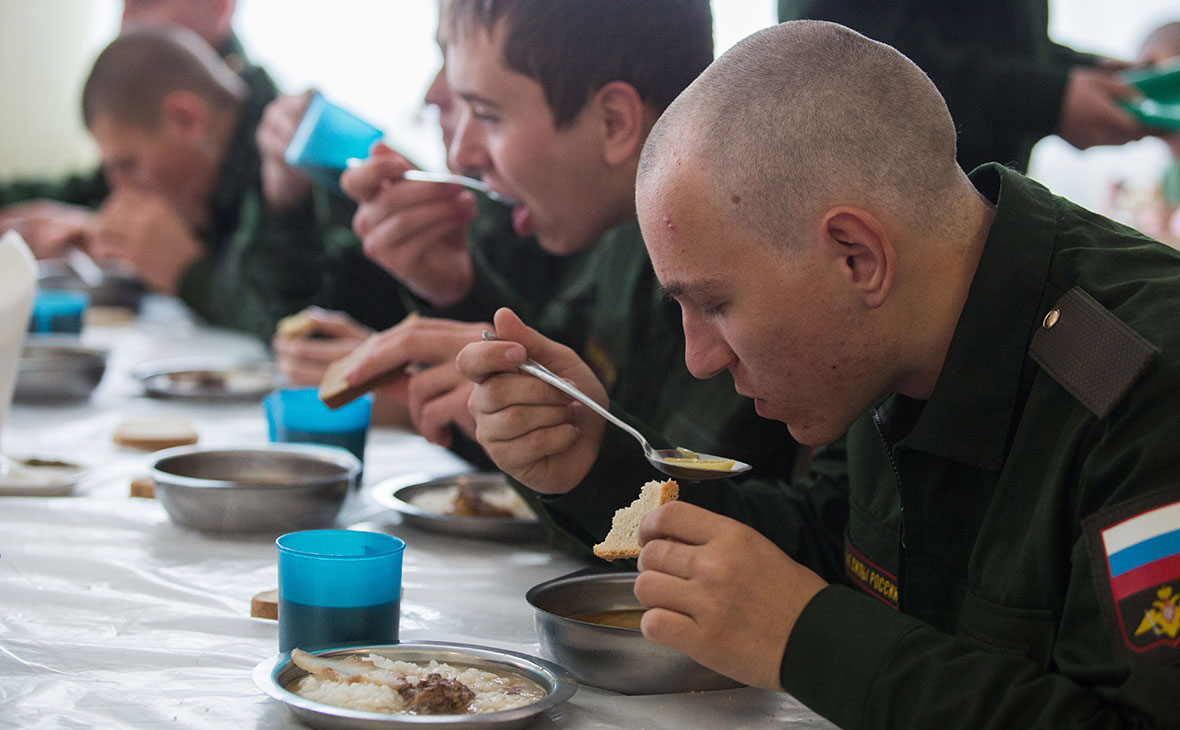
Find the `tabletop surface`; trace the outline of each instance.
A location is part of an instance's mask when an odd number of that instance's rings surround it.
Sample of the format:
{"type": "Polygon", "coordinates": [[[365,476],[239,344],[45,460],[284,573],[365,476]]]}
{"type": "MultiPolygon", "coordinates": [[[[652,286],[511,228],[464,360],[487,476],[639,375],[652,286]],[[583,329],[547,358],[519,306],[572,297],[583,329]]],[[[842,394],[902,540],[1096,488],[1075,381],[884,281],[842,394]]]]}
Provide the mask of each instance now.
{"type": "MultiPolygon", "coordinates": [[[[138,320],[124,326],[88,327],[82,341],[110,349],[107,373],[89,401],[55,405],[15,404],[1,426],[0,445],[5,454],[63,458],[90,467],[70,497],[0,496],[0,728],[301,728],[285,706],[265,696],[250,680],[253,667],[277,653],[277,623],[250,617],[250,597],[277,585],[274,538],[199,533],[173,524],[157,501],[130,497],[129,481],[147,473],[152,456],[115,445],[110,438],[118,424],[129,416],[178,413],[193,420],[202,445],[262,445],[268,437],[258,402],[201,403],[145,397],[130,371],[144,362],[165,357],[241,355],[266,358],[265,347],[248,337],[194,324],[172,300],[148,299],[138,320]]],[[[381,426],[370,431],[363,488],[343,508],[338,526],[389,532],[406,540],[400,634],[403,640],[454,641],[542,656],[525,592],[533,585],[586,567],[585,563],[552,551],[543,543],[506,543],[433,533],[407,524],[372,498],[373,490],[470,470],[466,462],[406,431],[381,426]]],[[[532,728],[832,728],[789,696],[753,689],[630,697],[582,685],[571,700],[539,717],[532,728]]]]}

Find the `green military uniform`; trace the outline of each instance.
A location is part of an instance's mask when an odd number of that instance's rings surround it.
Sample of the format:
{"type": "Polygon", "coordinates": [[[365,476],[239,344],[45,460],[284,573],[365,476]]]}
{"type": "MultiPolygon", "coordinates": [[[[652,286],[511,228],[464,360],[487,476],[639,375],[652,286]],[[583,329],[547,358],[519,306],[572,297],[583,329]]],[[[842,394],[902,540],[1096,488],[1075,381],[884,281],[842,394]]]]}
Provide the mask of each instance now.
{"type": "MultiPolygon", "coordinates": [[[[637,222],[631,221],[608,231],[593,247],[567,260],[548,287],[554,291],[549,299],[526,298],[525,321],[550,337],[571,346],[590,365],[606,387],[612,411],[636,425],[658,447],[681,446],[744,460],[763,472],[790,473],[798,449],[784,425],[757,417],[752,402],[737,395],[728,376],[703,381],[693,378],[684,365],[684,339],[678,304],[663,296],[647,256],[637,222]]],[[[640,446],[629,436],[609,425],[600,458],[587,478],[572,493],[558,497],[541,497],[522,487],[521,492],[540,512],[554,542],[573,553],[589,555],[587,546],[601,540],[609,529],[611,513],[634,499],[644,481],[662,476],[642,459],[640,446]]],[[[712,487],[683,483],[682,498],[708,501],[712,487]]],[[[775,492],[778,486],[763,486],[760,491],[775,492]]],[[[741,493],[738,499],[749,503],[752,496],[741,493]]],[[[477,295],[487,302],[491,297],[485,292],[477,295]]]]}
{"type": "MultiPolygon", "coordinates": [[[[752,525],[831,583],[808,604],[794,628],[780,668],[784,689],[843,728],[949,728],[1176,727],[1180,719],[1180,451],[1173,445],[1180,428],[1180,332],[1174,312],[1180,297],[1180,253],[1056,197],[1026,178],[993,164],[973,173],[973,181],[999,208],[935,391],[928,402],[893,395],[856,422],[843,440],[819,451],[808,478],[785,488],[786,473],[764,468],[742,484],[713,481],[681,492],[686,499],[752,525]],[[1117,576],[1107,538],[1121,526],[1152,534],[1138,524],[1153,519],[1160,537],[1127,550],[1156,560],[1117,576]]],[[[586,483],[565,495],[542,498],[554,522],[585,543],[597,541],[614,507],[633,495],[646,467],[625,435],[608,428],[602,459],[586,483]]]]}
{"type": "Polygon", "coordinates": [[[779,20],[817,19],[839,23],[898,49],[927,73],[943,95],[959,132],[958,159],[965,171],[992,160],[1026,171],[1033,145],[1056,129],[1069,69],[1077,65],[1093,65],[1094,58],[1050,41],[1048,34],[1048,4],[1046,0],[1005,0],[998,2],[974,2],[970,0],[907,0],[903,2],[867,2],[863,0],[778,0],[779,20]]]}
{"type": "Polygon", "coordinates": [[[780,671],[785,689],[844,728],[930,727],[1062,728],[1175,727],[1180,723],[1180,595],[1180,452],[1173,443],[1180,430],[1180,331],[1174,311],[1180,296],[1180,254],[1070,203],[998,165],[978,169],[971,179],[999,207],[934,393],[926,403],[893,395],[855,423],[847,435],[847,530],[830,537],[844,541],[844,585],[831,585],[807,605],[791,636],[780,671]],[[1120,524],[1147,535],[1146,517],[1161,535],[1148,569],[1117,576],[1120,558],[1110,543],[1120,524]]]}

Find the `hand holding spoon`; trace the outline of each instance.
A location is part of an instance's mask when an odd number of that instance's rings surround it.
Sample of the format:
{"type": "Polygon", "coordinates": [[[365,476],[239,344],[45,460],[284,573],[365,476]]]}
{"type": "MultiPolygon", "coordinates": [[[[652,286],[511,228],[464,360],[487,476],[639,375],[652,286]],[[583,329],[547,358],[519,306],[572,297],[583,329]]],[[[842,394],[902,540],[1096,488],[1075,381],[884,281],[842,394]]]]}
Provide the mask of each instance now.
{"type": "MultiPolygon", "coordinates": [[[[654,449],[640,432],[609,412],[587,395],[534,360],[530,358],[519,366],[520,370],[549,384],[583,403],[610,422],[627,432],[641,444],[646,459],[658,470],[673,477],[690,480],[707,480],[737,475],[750,470],[751,466],[739,461],[680,448],[672,449],[654,449]]],[[[481,334],[484,340],[491,341],[500,339],[495,333],[486,330],[481,334]]]]}

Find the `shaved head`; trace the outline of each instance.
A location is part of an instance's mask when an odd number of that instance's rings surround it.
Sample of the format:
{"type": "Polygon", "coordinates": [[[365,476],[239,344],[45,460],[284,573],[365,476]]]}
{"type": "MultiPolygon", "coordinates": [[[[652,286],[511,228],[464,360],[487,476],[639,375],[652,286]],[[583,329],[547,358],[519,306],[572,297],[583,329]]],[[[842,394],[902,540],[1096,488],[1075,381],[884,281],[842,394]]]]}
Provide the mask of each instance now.
{"type": "Polygon", "coordinates": [[[728,214],[781,250],[788,251],[800,228],[837,205],[855,205],[906,226],[937,230],[953,225],[947,194],[959,195],[971,186],[955,160],[955,129],[944,100],[928,77],[901,53],[840,25],[816,21],[796,21],[773,26],[749,36],[719,58],[665,111],[647,140],[639,170],[639,185],[661,185],[678,155],[696,160],[714,182],[728,214]]]}

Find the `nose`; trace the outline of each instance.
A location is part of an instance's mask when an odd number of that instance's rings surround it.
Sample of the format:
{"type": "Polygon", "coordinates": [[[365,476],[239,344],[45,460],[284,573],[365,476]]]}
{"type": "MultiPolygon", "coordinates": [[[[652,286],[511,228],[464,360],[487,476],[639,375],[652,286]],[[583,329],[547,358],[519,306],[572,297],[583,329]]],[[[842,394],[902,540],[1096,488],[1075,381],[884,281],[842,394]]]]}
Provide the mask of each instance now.
{"type": "Polygon", "coordinates": [[[460,104],[461,110],[457,118],[448,156],[448,164],[451,169],[478,176],[487,171],[491,166],[486,147],[481,123],[473,115],[465,104],[460,104]]]}
{"type": "Polygon", "coordinates": [[[691,374],[698,379],[708,379],[728,368],[736,361],[736,356],[716,326],[686,311],[682,316],[682,322],[685,334],[685,363],[691,374]]]}

